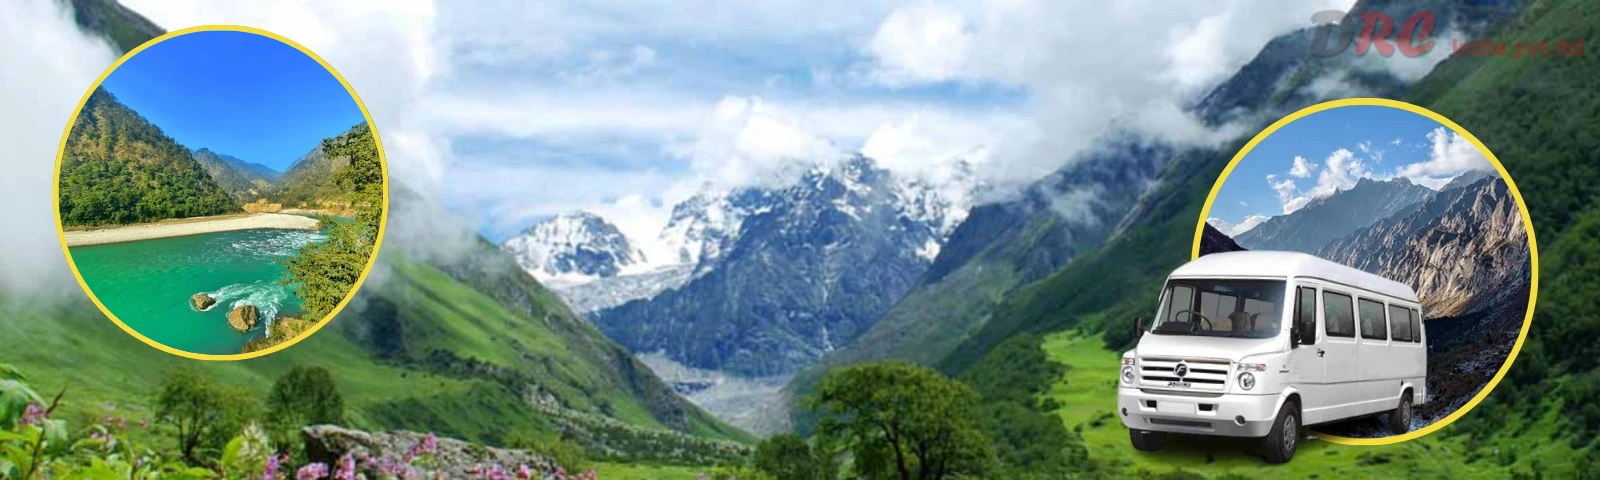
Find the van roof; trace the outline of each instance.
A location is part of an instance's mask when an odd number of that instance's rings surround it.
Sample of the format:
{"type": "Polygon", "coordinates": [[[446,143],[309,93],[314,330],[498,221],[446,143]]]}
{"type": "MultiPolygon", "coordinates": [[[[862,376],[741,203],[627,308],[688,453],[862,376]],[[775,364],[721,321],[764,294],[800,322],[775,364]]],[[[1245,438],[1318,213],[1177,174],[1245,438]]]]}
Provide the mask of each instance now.
{"type": "Polygon", "coordinates": [[[1236,251],[1206,255],[1185,264],[1174,271],[1171,277],[1218,277],[1243,276],[1314,277],[1360,288],[1411,302],[1420,302],[1411,287],[1401,283],[1304,253],[1280,251],[1236,251]]]}

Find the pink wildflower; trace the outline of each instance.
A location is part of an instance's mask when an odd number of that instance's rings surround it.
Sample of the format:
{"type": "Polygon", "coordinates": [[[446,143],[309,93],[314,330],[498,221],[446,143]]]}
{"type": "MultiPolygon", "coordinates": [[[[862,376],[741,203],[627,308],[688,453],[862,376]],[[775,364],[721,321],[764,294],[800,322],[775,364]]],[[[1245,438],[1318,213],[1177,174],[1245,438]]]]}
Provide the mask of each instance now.
{"type": "Polygon", "coordinates": [[[326,464],[319,462],[314,462],[301,467],[296,474],[296,480],[316,480],[326,478],[329,473],[329,469],[326,464]]]}

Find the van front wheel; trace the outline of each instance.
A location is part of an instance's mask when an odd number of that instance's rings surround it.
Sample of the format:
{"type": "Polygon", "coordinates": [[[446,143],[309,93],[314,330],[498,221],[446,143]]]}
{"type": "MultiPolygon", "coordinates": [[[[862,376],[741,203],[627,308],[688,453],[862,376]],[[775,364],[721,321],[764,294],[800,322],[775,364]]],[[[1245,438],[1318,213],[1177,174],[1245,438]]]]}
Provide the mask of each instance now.
{"type": "Polygon", "coordinates": [[[1411,395],[1408,393],[1403,394],[1399,404],[1395,410],[1391,412],[1389,416],[1389,428],[1393,434],[1398,435],[1404,434],[1409,431],[1413,412],[1411,395]]]}
{"type": "Polygon", "coordinates": [[[1167,437],[1167,433],[1163,432],[1149,431],[1129,428],[1130,441],[1136,450],[1150,452],[1157,451],[1163,447],[1167,437]]]}
{"type": "Polygon", "coordinates": [[[1269,463],[1278,464],[1285,463],[1292,459],[1296,451],[1299,439],[1299,428],[1301,424],[1297,404],[1291,401],[1284,404],[1279,413],[1268,435],[1262,439],[1265,460],[1269,463]]]}

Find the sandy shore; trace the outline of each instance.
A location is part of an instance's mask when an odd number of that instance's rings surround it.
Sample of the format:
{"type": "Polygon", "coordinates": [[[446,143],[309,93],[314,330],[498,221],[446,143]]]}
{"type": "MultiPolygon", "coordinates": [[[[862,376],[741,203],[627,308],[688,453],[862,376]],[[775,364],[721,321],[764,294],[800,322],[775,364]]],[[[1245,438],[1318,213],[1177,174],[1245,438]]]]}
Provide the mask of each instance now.
{"type": "Polygon", "coordinates": [[[99,229],[71,231],[64,232],[66,244],[70,247],[105,244],[238,230],[259,229],[282,229],[311,230],[316,228],[317,219],[295,215],[271,213],[229,215],[168,220],[151,223],[99,229]]]}

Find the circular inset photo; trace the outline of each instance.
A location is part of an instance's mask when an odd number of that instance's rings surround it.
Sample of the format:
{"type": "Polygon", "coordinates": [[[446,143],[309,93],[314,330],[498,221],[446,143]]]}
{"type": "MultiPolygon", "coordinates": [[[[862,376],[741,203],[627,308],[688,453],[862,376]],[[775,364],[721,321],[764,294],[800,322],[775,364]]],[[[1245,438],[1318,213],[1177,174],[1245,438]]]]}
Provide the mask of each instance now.
{"type": "Polygon", "coordinates": [[[190,358],[220,360],[251,358],[280,350],[310,335],[335,316],[365,279],[381,243],[387,205],[386,169],[379,138],[363,105],[348,84],[325,62],[301,46],[269,32],[241,27],[198,27],[166,34],[126,54],[91,87],[65,130],[57,160],[56,199],[58,226],[67,260],[91,299],[123,330],[158,349],[190,358]]]}
{"type": "MultiPolygon", "coordinates": [[[[1524,202],[1504,168],[1475,137],[1444,117],[1415,105],[1387,100],[1355,98],[1308,107],[1264,130],[1235,157],[1215,186],[1197,227],[1194,263],[1224,269],[1254,265],[1253,275],[1286,279],[1283,290],[1271,292],[1288,323],[1289,347],[1281,362],[1255,375],[1298,396],[1301,422],[1327,441],[1350,444],[1386,444],[1426,435],[1465,414],[1491,390],[1512,364],[1532,317],[1537,281],[1537,250],[1524,202]]],[[[1215,291],[1198,293],[1194,310],[1221,325],[1246,317],[1230,311],[1229,292],[1245,292],[1214,282],[1215,291]]],[[[1240,305],[1249,313],[1250,299],[1240,305]]]]}

